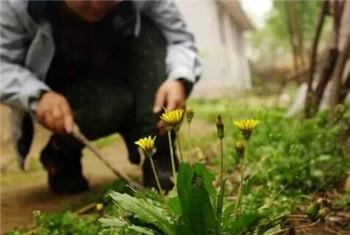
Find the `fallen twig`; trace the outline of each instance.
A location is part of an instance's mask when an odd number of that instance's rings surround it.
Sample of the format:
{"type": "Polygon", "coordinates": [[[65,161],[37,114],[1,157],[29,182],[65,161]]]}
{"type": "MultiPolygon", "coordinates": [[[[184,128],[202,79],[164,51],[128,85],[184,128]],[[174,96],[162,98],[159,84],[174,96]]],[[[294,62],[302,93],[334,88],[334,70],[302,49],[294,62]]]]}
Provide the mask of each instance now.
{"type": "Polygon", "coordinates": [[[88,211],[92,209],[96,208],[97,203],[95,202],[91,202],[93,203],[90,203],[84,206],[76,211],[74,212],[79,215],[83,214],[88,211]]]}
{"type": "Polygon", "coordinates": [[[308,216],[306,215],[288,215],[287,217],[290,219],[308,219],[308,216]]]}

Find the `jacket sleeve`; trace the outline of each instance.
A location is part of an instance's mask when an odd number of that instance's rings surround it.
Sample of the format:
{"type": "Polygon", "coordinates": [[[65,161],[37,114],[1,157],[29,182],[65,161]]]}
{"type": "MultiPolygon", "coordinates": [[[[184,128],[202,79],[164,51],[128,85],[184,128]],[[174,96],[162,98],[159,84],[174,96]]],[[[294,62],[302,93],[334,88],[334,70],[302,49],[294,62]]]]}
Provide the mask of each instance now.
{"type": "Polygon", "coordinates": [[[26,53],[31,42],[31,38],[28,32],[21,23],[20,18],[11,7],[8,0],[1,0],[0,15],[0,75],[0,102],[13,107],[30,111],[29,99],[37,94],[41,90],[49,90],[49,87],[45,83],[41,81],[30,71],[24,67],[26,53]]]}
{"type": "Polygon", "coordinates": [[[167,50],[166,63],[168,79],[177,79],[182,78],[188,80],[186,81],[194,82],[199,78],[202,72],[202,65],[198,56],[193,34],[188,31],[181,15],[176,5],[173,0],[165,0],[149,1],[143,1],[143,6],[141,9],[141,13],[151,18],[159,27],[163,33],[168,43],[167,50]]]}

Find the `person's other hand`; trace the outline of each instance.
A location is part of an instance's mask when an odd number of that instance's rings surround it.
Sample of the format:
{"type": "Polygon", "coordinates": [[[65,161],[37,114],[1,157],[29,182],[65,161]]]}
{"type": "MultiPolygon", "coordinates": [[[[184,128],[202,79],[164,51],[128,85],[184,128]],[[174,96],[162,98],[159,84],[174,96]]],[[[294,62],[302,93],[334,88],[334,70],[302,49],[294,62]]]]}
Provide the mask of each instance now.
{"type": "MultiPolygon", "coordinates": [[[[184,108],[186,103],[186,94],[184,85],[181,81],[175,80],[166,80],[160,87],[157,92],[156,95],[154,104],[153,111],[156,115],[162,111],[163,107],[167,109],[168,110],[172,110],[182,108],[184,108]]],[[[159,134],[164,134],[165,132],[165,128],[162,122],[160,121],[157,125],[158,131],[159,129],[159,134]]]]}
{"type": "Polygon", "coordinates": [[[72,132],[74,122],[72,112],[69,104],[65,97],[55,92],[50,91],[43,94],[38,102],[36,113],[39,122],[49,129],[55,132],[68,133],[72,132]]]}

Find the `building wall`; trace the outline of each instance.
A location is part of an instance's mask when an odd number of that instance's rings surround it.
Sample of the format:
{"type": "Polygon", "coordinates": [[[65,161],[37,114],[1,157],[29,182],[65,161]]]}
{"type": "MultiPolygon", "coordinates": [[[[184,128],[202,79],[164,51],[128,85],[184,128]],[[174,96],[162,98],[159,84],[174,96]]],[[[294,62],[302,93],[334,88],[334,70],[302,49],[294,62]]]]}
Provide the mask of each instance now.
{"type": "Polygon", "coordinates": [[[204,72],[200,81],[194,89],[193,96],[214,98],[224,95],[233,96],[243,90],[250,89],[251,85],[250,76],[247,57],[245,56],[244,41],[242,33],[230,16],[228,12],[218,5],[215,0],[197,1],[191,1],[177,0],[177,4],[184,18],[189,29],[194,33],[201,58],[204,64],[204,72]]]}

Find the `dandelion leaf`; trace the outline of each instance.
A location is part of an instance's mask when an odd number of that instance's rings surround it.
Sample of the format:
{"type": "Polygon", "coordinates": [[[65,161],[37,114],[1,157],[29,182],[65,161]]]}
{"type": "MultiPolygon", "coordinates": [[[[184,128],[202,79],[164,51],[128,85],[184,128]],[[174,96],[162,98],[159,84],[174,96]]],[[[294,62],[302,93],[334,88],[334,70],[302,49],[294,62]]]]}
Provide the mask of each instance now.
{"type": "Polygon", "coordinates": [[[190,203],[190,207],[189,220],[192,228],[193,234],[197,235],[198,234],[204,235],[212,233],[215,229],[215,221],[216,223],[213,207],[210,199],[209,194],[204,185],[203,178],[199,175],[200,176],[194,175],[194,181],[191,192],[190,203]]]}
{"type": "Polygon", "coordinates": [[[215,216],[213,207],[211,202],[209,190],[214,190],[211,185],[213,180],[212,175],[205,169],[203,165],[198,164],[193,167],[190,165],[185,163],[181,163],[179,169],[177,189],[183,213],[178,222],[177,234],[196,235],[205,235],[215,230],[215,216]]]}
{"type": "Polygon", "coordinates": [[[170,219],[167,215],[167,212],[162,208],[156,205],[150,200],[141,199],[133,197],[129,195],[115,192],[112,192],[110,195],[113,200],[122,208],[127,211],[133,214],[137,218],[143,221],[154,225],[162,231],[165,235],[171,235],[175,234],[173,225],[171,224],[170,219]]]}
{"type": "Polygon", "coordinates": [[[117,218],[100,218],[99,221],[106,229],[106,227],[108,228],[115,229],[113,230],[119,233],[117,234],[124,234],[133,235],[133,234],[137,235],[141,234],[148,235],[156,235],[156,233],[150,229],[139,226],[133,225],[128,224],[126,221],[121,220],[117,218]]]}
{"type": "Polygon", "coordinates": [[[216,195],[216,191],[214,185],[213,187],[213,182],[215,179],[215,175],[208,170],[203,164],[199,164],[199,163],[194,165],[194,172],[198,175],[200,175],[203,180],[203,184],[207,192],[209,193],[210,197],[215,197],[216,195]]]}
{"type": "Polygon", "coordinates": [[[233,221],[229,226],[228,231],[229,229],[230,234],[241,235],[245,235],[252,234],[252,233],[256,226],[263,217],[259,214],[255,213],[248,213],[250,214],[245,214],[241,215],[238,219],[234,220],[233,221]]]}

